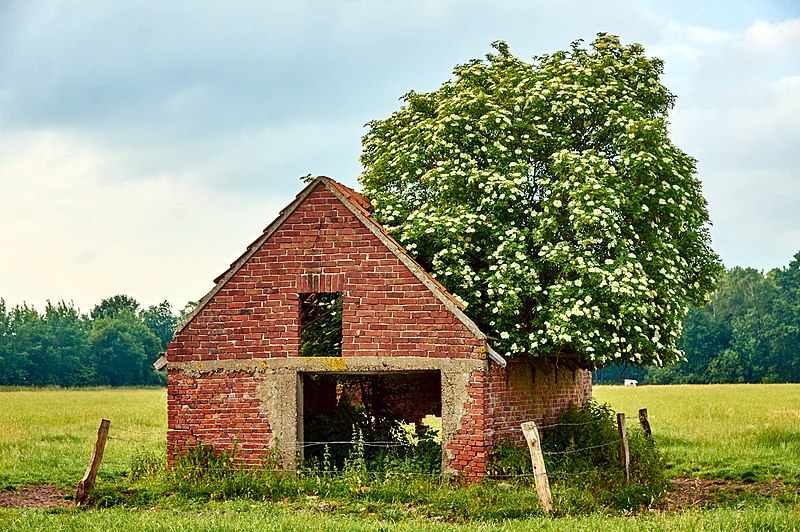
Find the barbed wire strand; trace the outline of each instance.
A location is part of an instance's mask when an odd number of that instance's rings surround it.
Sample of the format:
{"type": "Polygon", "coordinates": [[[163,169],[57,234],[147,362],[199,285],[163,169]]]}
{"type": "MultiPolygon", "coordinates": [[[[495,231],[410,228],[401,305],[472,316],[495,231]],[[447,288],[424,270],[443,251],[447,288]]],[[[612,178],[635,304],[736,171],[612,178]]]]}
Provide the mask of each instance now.
{"type": "MultiPolygon", "coordinates": [[[[571,427],[584,426],[594,424],[598,421],[595,420],[575,423],[569,422],[563,422],[537,425],[537,429],[542,430],[563,426],[571,427]]],[[[112,423],[110,429],[118,430],[126,432],[144,434],[166,434],[167,430],[150,430],[134,429],[120,426],[117,424],[112,423]]],[[[522,432],[522,429],[518,427],[512,427],[507,429],[495,430],[490,430],[486,433],[497,433],[522,432]]]]}
{"type": "MultiPolygon", "coordinates": [[[[264,471],[271,474],[328,475],[358,475],[363,474],[373,476],[399,477],[410,476],[441,477],[446,478],[456,477],[459,475],[450,475],[440,472],[418,472],[391,470],[355,470],[343,468],[345,469],[277,469],[264,471]]],[[[597,471],[591,469],[578,472],[554,471],[508,474],[485,474],[486,477],[494,480],[524,478],[533,478],[539,476],[547,476],[551,478],[559,478],[585,475],[597,471]]],[[[237,470],[236,467],[226,466],[218,466],[198,465],[195,470],[202,472],[217,471],[229,472],[237,470]]],[[[104,460],[104,465],[111,467],[123,468],[129,465],[119,462],[112,462],[106,463],[104,460]]],[[[246,468],[238,468],[241,472],[247,470],[246,468]]]]}
{"type": "Polygon", "coordinates": [[[585,451],[604,447],[619,444],[621,440],[617,439],[604,443],[596,445],[575,449],[569,449],[562,451],[543,451],[543,455],[560,455],[573,454],[585,451]]]}
{"type": "MultiPolygon", "coordinates": [[[[437,442],[436,438],[422,438],[412,442],[401,442],[385,440],[369,441],[347,441],[343,440],[339,441],[297,441],[293,442],[296,447],[303,448],[331,445],[345,445],[382,448],[413,447],[422,442],[437,442]]],[[[607,442],[591,446],[560,451],[543,451],[542,455],[559,455],[574,454],[589,450],[601,448],[621,443],[619,438],[607,442]]],[[[116,436],[109,436],[107,439],[132,442],[141,442],[141,440],[133,440],[116,436]]],[[[155,442],[160,440],[152,439],[144,442],[155,442]]],[[[130,430],[127,432],[139,432],[130,430]]]]}

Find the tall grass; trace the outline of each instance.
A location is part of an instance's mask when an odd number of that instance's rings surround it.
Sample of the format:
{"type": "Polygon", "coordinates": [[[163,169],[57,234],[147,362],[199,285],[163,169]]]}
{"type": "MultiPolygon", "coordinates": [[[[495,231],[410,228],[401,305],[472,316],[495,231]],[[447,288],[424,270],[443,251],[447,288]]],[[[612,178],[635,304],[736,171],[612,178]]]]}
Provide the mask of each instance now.
{"type": "Polygon", "coordinates": [[[647,408],[650,422],[655,436],[673,469],[674,476],[689,476],[762,482],[777,479],[794,484],[800,483],[800,384],[769,384],[743,385],[687,385],[624,387],[596,386],[593,397],[600,402],[608,402],[614,410],[626,413],[633,423],[640,408],[647,408]]]}

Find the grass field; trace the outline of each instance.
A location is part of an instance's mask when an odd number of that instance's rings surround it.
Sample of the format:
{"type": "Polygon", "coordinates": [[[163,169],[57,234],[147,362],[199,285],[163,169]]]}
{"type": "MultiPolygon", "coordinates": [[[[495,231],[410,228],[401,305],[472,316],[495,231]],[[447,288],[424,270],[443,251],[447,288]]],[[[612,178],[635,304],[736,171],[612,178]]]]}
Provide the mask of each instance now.
{"type": "Polygon", "coordinates": [[[0,390],[0,489],[4,485],[14,486],[29,483],[51,483],[63,487],[74,487],[86,469],[102,417],[112,421],[105,453],[101,478],[111,478],[127,470],[134,455],[145,449],[163,453],[166,439],[166,390],[162,388],[128,389],[54,389],[16,390],[12,388],[0,390]]]}
{"type": "Polygon", "coordinates": [[[624,387],[596,387],[594,391],[595,400],[608,403],[618,412],[625,412],[634,424],[639,408],[647,408],[649,420],[661,447],[667,454],[675,476],[689,476],[762,482],[778,479],[797,486],[800,481],[800,384],[767,384],[761,385],[691,385],[624,387]]]}
{"type": "MultiPolygon", "coordinates": [[[[763,483],[779,479],[787,486],[780,498],[746,491],[740,496],[721,500],[709,507],[692,507],[676,512],[647,512],[634,515],[597,513],[549,518],[533,515],[516,519],[473,519],[465,516],[453,521],[415,514],[413,504],[377,505],[365,500],[323,502],[315,496],[298,496],[275,502],[240,500],[217,502],[161,500],[152,506],[121,505],[102,509],[38,509],[0,508],[0,529],[32,530],[508,530],[800,530],[800,392],[800,385],[597,387],[594,397],[627,414],[632,426],[639,408],[647,407],[656,439],[667,453],[673,475],[735,480],[744,483],[763,483]]],[[[72,490],[86,468],[100,419],[106,417],[113,422],[97,487],[126,482],[124,476],[132,459],[146,451],[163,454],[165,426],[165,391],[161,389],[26,390],[0,389],[0,490],[12,490],[29,483],[48,483],[72,490]]],[[[461,499],[452,493],[433,505],[474,504],[474,500],[484,500],[487,508],[464,511],[461,515],[492,516],[491,506],[498,503],[492,490],[479,488],[461,499]]],[[[525,487],[513,491],[521,505],[535,500],[525,487]]]]}
{"type": "Polygon", "coordinates": [[[191,510],[177,509],[155,510],[112,509],[50,513],[39,510],[0,510],[0,526],[10,530],[30,532],[48,530],[105,532],[109,530],[196,531],[375,531],[453,531],[458,530],[523,532],[532,530],[553,531],[607,531],[634,532],[643,531],[759,531],[789,532],[800,528],[800,511],[780,505],[770,504],[755,508],[691,510],[676,514],[667,514],[614,517],[598,514],[583,517],[549,518],[534,518],[502,522],[455,524],[420,521],[395,522],[375,519],[369,516],[333,515],[274,504],[244,504],[240,502],[228,502],[191,510]]]}

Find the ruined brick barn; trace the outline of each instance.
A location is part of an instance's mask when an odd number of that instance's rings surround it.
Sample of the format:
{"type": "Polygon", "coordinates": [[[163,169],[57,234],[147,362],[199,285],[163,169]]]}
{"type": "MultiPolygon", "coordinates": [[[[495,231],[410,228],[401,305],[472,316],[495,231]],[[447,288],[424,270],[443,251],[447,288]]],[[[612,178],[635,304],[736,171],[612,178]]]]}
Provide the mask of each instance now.
{"type": "Polygon", "coordinates": [[[452,296],[428,274],[370,217],[370,205],[363,196],[328,178],[321,176],[307,186],[217,280],[214,287],[179,327],[165,355],[168,374],[168,456],[201,442],[221,449],[236,446],[238,458],[257,466],[271,449],[284,468],[293,469],[302,443],[309,410],[331,408],[336,400],[331,384],[337,376],[368,376],[390,395],[381,399],[408,421],[418,423],[427,414],[442,416],[442,472],[474,478],[484,474],[488,451],[496,439],[507,437],[524,442],[518,426],[525,421],[547,422],[571,402],[585,402],[591,395],[591,374],[568,361],[552,362],[501,358],[452,296]],[[339,304],[341,322],[334,327],[326,356],[305,356],[307,317],[322,305],[339,304]]]}

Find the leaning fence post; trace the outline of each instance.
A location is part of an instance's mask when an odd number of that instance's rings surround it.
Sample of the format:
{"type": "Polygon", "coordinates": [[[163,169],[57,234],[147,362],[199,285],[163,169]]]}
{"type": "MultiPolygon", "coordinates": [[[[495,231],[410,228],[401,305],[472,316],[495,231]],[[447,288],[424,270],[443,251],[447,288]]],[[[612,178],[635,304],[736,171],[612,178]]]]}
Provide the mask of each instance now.
{"type": "Polygon", "coordinates": [[[101,463],[110,425],[110,421],[106,419],[102,419],[97,435],[97,438],[91,459],[84,476],[78,483],[75,500],[77,506],[85,501],[92,489],[101,463]]]}
{"type": "Polygon", "coordinates": [[[539,498],[542,509],[545,514],[549,514],[552,510],[552,498],[542,452],[538,431],[534,422],[526,422],[521,424],[521,427],[529,448],[537,493],[539,498]]]}
{"type": "Polygon", "coordinates": [[[626,426],[625,413],[618,413],[617,416],[618,429],[620,438],[620,461],[625,473],[626,484],[630,482],[630,463],[629,450],[626,426]]]}
{"type": "Polygon", "coordinates": [[[643,408],[638,411],[639,420],[644,432],[645,438],[650,438],[652,434],[650,425],[649,423],[647,409],[643,408]]]}

